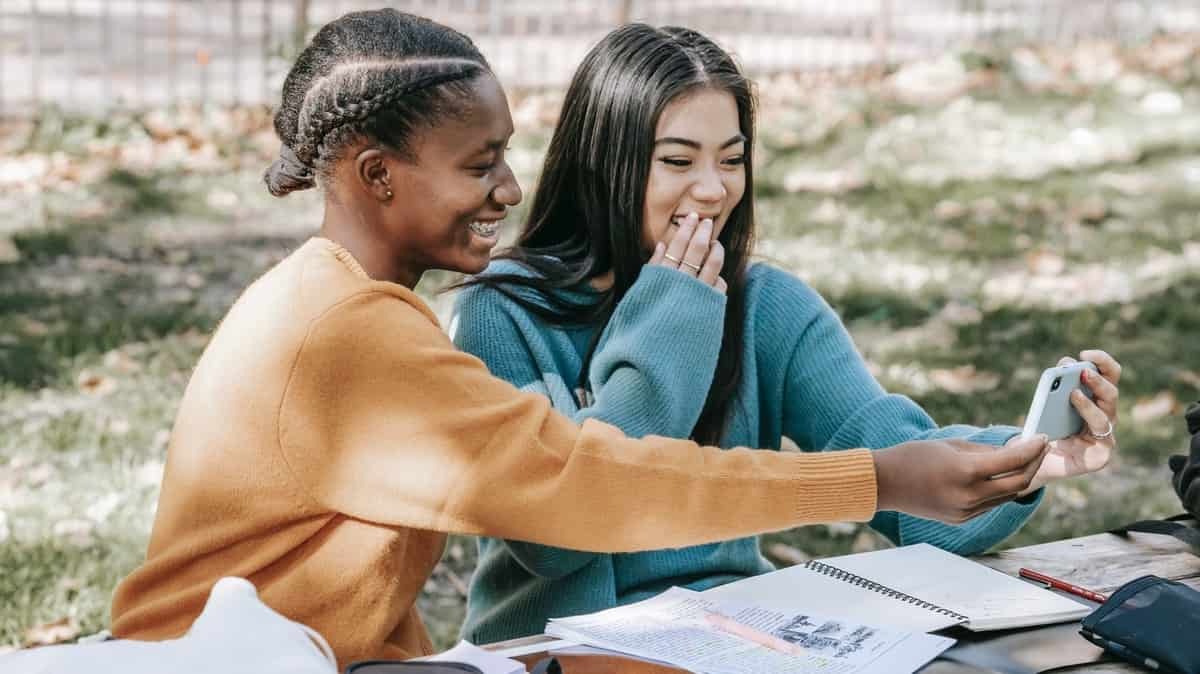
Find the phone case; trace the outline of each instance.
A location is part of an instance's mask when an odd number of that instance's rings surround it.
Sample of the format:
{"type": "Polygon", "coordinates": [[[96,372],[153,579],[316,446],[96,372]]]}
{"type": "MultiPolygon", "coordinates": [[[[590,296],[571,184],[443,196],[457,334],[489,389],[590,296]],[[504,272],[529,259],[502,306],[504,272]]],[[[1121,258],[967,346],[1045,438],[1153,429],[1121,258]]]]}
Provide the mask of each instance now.
{"type": "Polygon", "coordinates": [[[1094,374],[1099,374],[1095,365],[1089,362],[1083,361],[1058,367],[1046,369],[1040,379],[1022,433],[1022,437],[1030,437],[1040,433],[1044,434],[1052,441],[1080,433],[1083,427],[1083,420],[1070,402],[1070,392],[1078,388],[1089,398],[1093,398],[1092,390],[1081,383],[1080,373],[1085,369],[1094,374]]]}

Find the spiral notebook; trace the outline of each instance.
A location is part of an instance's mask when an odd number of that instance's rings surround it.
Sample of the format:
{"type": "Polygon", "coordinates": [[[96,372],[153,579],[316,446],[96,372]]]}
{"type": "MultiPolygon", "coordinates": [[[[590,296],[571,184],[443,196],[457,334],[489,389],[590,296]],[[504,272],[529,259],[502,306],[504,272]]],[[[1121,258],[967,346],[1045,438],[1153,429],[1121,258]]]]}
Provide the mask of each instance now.
{"type": "Polygon", "coordinates": [[[961,624],[976,632],[1078,620],[1094,608],[930,545],[915,545],[817,560],[707,590],[715,598],[756,603],[766,608],[792,612],[803,611],[926,632],[961,624]]]}

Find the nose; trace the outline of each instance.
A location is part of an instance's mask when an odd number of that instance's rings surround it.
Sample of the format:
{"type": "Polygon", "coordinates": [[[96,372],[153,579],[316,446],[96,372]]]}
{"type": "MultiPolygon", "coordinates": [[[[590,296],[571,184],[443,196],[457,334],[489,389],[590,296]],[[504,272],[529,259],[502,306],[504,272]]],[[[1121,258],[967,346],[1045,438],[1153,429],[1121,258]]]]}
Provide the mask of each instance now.
{"type": "Polygon", "coordinates": [[[690,190],[692,196],[696,201],[708,204],[722,202],[728,193],[718,171],[709,168],[700,172],[690,190]]]}
{"type": "Polygon", "coordinates": [[[523,197],[522,190],[517,180],[510,167],[505,162],[504,169],[504,173],[500,180],[492,192],[491,196],[494,201],[503,206],[514,206],[520,203],[523,197]]]}

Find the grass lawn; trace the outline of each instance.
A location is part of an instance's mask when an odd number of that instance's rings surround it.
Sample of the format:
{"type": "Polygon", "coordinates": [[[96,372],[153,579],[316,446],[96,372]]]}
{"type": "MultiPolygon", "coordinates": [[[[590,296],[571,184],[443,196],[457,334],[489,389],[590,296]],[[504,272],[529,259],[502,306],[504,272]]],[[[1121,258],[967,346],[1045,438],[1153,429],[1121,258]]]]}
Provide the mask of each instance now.
{"type": "MultiPolygon", "coordinates": [[[[1005,545],[1019,545],[1100,531],[1129,520],[1178,512],[1164,459],[1186,447],[1181,409],[1200,392],[1200,72],[1152,67],[1137,53],[1120,53],[1118,73],[1101,82],[1084,81],[1080,67],[1057,75],[1070,86],[1031,87],[1012,63],[992,58],[990,69],[966,69],[970,85],[939,103],[913,104],[882,88],[812,91],[782,81],[764,85],[757,193],[761,229],[759,255],[806,278],[838,309],[883,385],[914,397],[940,422],[1020,424],[1040,370],[1088,346],[1108,349],[1124,363],[1119,455],[1101,475],[1054,485],[1034,519],[1005,545]]],[[[115,116],[104,120],[68,118],[48,111],[35,125],[9,126],[0,137],[0,206],[7,214],[0,235],[0,647],[24,644],[30,628],[65,619],[65,633],[90,633],[106,627],[111,589],[140,561],[149,531],[175,406],[208,334],[242,288],[317,229],[322,202],[314,192],[272,200],[259,179],[272,147],[262,112],[199,111],[182,115],[115,116]]],[[[439,646],[454,641],[475,552],[472,540],[455,537],[421,604],[439,646]]],[[[858,525],[838,524],[776,534],[764,541],[779,560],[879,547],[883,541],[858,525]]],[[[543,129],[514,139],[514,163],[529,194],[546,135],[543,129]]],[[[419,288],[445,317],[452,298],[434,292],[451,278],[432,273],[419,288]]]]}

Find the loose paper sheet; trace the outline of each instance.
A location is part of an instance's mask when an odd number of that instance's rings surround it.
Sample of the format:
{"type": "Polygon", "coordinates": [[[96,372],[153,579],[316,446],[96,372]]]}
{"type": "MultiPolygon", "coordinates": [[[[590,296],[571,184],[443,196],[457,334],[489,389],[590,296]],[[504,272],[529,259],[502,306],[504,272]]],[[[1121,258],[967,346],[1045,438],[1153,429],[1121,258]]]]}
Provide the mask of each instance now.
{"type": "Polygon", "coordinates": [[[665,662],[697,672],[711,674],[756,674],[767,671],[785,674],[902,674],[917,670],[955,642],[950,638],[878,627],[806,613],[787,614],[735,602],[723,602],[687,589],[674,588],[643,602],[583,616],[551,620],[546,630],[549,635],[578,640],[593,646],[665,662]],[[715,613],[804,649],[802,656],[779,652],[715,628],[707,614],[715,613]]]}

